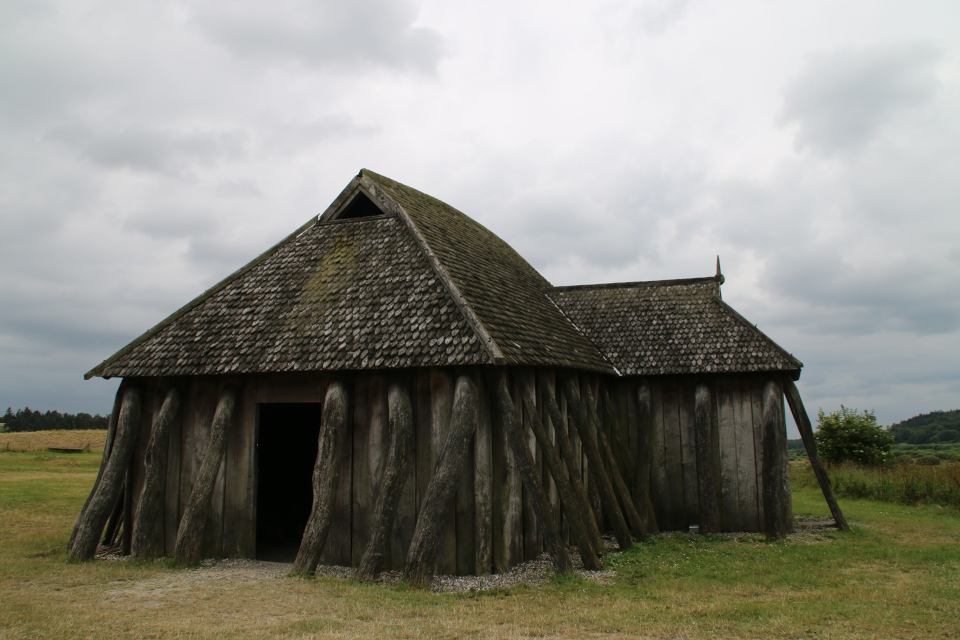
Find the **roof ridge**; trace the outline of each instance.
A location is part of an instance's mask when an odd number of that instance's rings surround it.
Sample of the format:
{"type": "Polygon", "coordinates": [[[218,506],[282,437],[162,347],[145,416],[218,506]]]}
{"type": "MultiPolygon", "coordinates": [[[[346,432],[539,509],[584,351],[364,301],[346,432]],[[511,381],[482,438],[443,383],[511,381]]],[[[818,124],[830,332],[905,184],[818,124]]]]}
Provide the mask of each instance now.
{"type": "Polygon", "coordinates": [[[294,240],[318,221],[318,216],[312,216],[309,220],[287,236],[252,260],[212,286],[125,346],[84,375],[84,379],[88,380],[96,376],[102,376],[106,368],[178,320],[217,293],[249,272],[275,253],[283,246],[289,242],[294,240]]]}
{"type": "Polygon", "coordinates": [[[466,321],[474,331],[487,351],[494,364],[503,364],[506,359],[496,342],[486,329],[429,245],[409,213],[383,190],[377,184],[371,176],[381,179],[390,180],[366,169],[362,169],[359,175],[361,185],[371,191],[373,196],[395,213],[404,222],[415,241],[425,256],[466,321]]]}
{"type": "Polygon", "coordinates": [[[552,286],[546,289],[546,291],[570,291],[585,290],[608,289],[633,288],[664,286],[671,286],[691,284],[705,284],[719,281],[717,276],[710,276],[706,277],[664,280],[593,284],[579,285],[557,286],[552,286]]]}

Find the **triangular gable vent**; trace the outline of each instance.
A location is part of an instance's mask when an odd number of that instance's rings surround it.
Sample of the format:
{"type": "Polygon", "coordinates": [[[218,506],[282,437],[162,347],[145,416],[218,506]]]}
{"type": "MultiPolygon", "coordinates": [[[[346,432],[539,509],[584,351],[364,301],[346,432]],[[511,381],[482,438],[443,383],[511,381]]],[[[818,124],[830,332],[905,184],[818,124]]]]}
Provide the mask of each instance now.
{"type": "Polygon", "coordinates": [[[387,215],[390,213],[384,210],[361,190],[358,189],[350,200],[330,215],[322,218],[322,222],[330,222],[336,220],[341,220],[365,218],[387,215]]]}

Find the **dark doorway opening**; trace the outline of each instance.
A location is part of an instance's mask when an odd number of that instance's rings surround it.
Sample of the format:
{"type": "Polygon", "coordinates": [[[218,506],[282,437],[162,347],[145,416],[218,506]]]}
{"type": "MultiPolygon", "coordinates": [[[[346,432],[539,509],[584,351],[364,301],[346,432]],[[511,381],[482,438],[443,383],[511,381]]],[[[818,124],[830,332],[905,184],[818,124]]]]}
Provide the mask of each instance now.
{"type": "Polygon", "coordinates": [[[321,405],[317,403],[298,403],[294,404],[259,404],[259,415],[256,544],[256,559],[280,562],[291,562],[295,559],[312,505],[312,475],[317,453],[317,442],[321,421],[321,405]]]}

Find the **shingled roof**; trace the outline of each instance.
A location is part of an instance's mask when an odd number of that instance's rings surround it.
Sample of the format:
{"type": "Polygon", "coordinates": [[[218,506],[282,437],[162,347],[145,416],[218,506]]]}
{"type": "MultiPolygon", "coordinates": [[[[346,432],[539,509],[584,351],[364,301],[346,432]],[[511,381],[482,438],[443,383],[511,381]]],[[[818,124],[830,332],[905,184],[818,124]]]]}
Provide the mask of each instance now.
{"type": "Polygon", "coordinates": [[[724,302],[719,294],[722,276],[692,279],[548,288],[547,293],[573,322],[597,347],[622,375],[648,375],[770,371],[785,371],[797,378],[803,365],[724,302]]]}
{"type": "Polygon", "coordinates": [[[362,170],[324,213],[148,331],[85,375],[111,377],[372,369],[485,364],[567,367],[621,375],[650,375],[781,370],[798,377],[801,364],[720,299],[721,275],[711,278],[566,287],[553,287],[506,243],[477,222],[439,200],[373,172],[362,170]]]}
{"type": "Polygon", "coordinates": [[[496,364],[559,366],[613,373],[613,368],[542,292],[549,284],[504,241],[473,220],[437,199],[363,169],[320,218],[314,218],[277,245],[194,300],[92,370],[85,377],[144,376],[369,369],[451,365],[496,364]]]}

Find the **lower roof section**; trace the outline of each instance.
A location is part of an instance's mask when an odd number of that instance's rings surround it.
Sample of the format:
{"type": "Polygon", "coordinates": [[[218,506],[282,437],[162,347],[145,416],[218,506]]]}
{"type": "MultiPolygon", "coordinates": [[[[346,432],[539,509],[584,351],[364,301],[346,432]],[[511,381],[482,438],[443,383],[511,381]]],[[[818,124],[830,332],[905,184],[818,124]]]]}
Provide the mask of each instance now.
{"type": "Polygon", "coordinates": [[[548,288],[547,293],[581,332],[587,336],[621,375],[649,375],[773,371],[789,372],[796,380],[803,365],[719,298],[721,276],[707,278],[548,288]]]}

